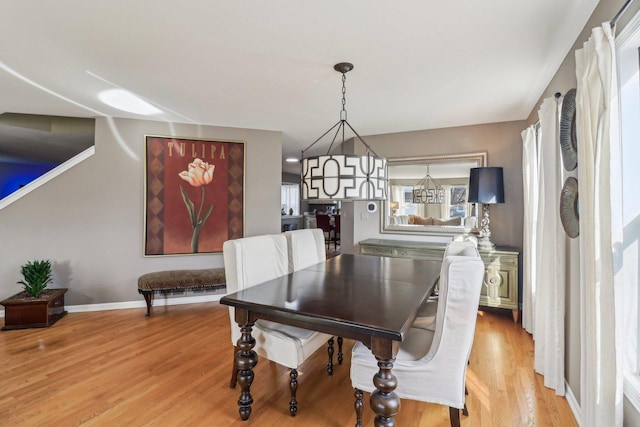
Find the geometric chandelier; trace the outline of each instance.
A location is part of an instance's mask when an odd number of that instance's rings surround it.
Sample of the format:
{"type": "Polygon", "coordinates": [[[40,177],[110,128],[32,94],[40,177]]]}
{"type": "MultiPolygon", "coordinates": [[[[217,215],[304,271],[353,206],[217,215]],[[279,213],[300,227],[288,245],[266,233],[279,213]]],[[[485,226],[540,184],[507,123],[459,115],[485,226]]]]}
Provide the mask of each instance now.
{"type": "Polygon", "coordinates": [[[302,200],[385,200],[387,196],[387,188],[388,176],[386,159],[378,156],[353,128],[347,121],[346,100],[346,73],[353,69],[353,65],[349,63],[340,63],[335,65],[334,69],[342,74],[342,108],[339,121],[311,144],[302,153],[302,200]],[[345,131],[347,127],[366,148],[366,155],[346,154],[330,154],[337,137],[341,134],[341,144],[345,142],[345,131]],[[304,157],[304,153],[312,147],[334,129],[336,130],[326,155],[304,157]]]}
{"type": "Polygon", "coordinates": [[[434,179],[429,175],[429,167],[427,164],[427,171],[426,176],[415,184],[412,191],[413,199],[413,203],[422,204],[443,204],[445,195],[443,187],[434,179]]]}

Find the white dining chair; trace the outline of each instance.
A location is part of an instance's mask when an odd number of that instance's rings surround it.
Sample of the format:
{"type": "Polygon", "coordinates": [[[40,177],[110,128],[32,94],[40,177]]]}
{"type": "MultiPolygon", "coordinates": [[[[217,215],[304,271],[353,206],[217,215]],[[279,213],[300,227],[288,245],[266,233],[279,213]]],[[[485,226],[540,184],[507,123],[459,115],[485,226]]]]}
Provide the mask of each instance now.
{"type": "MultiPolygon", "coordinates": [[[[431,296],[424,304],[420,310],[414,322],[414,327],[419,327],[434,330],[436,317],[437,307],[439,299],[437,294],[431,296]]],[[[444,252],[443,258],[449,255],[460,255],[469,254],[472,256],[477,252],[472,249],[477,249],[477,239],[473,236],[466,236],[463,238],[456,239],[448,243],[444,252]]]]}
{"type": "MultiPolygon", "coordinates": [[[[439,303],[435,330],[419,328],[411,328],[400,345],[392,370],[397,380],[397,387],[394,391],[401,398],[441,404],[449,406],[451,426],[460,426],[460,411],[465,405],[465,375],[475,330],[479,297],[484,273],[484,265],[476,249],[472,247],[468,250],[475,253],[471,256],[468,252],[457,255],[448,255],[444,258],[441,270],[439,303]]],[[[377,361],[365,345],[359,342],[353,347],[350,373],[352,385],[356,390],[356,405],[357,426],[362,425],[362,391],[372,392],[374,388],[372,380],[378,369],[377,361]]]]}
{"type": "MultiPolygon", "coordinates": [[[[288,252],[286,236],[280,234],[256,236],[226,241],[223,245],[223,252],[227,292],[232,293],[249,288],[263,282],[288,274],[288,252]]],[[[260,356],[290,369],[290,415],[295,416],[297,409],[296,393],[298,384],[297,379],[299,366],[318,349],[323,346],[331,336],[326,334],[264,320],[258,320],[252,330],[252,337],[257,341],[253,350],[260,356]]],[[[240,328],[235,320],[235,308],[229,307],[232,343],[235,347],[241,335],[240,328]]],[[[231,389],[236,386],[238,372],[234,363],[230,385],[231,389]]]]}
{"type": "Polygon", "coordinates": [[[284,233],[287,240],[288,250],[289,272],[297,271],[318,263],[326,261],[325,239],[323,230],[319,228],[303,229],[288,231],[284,233]]]}
{"type": "MultiPolygon", "coordinates": [[[[287,240],[289,256],[289,272],[297,271],[322,262],[326,262],[326,251],[324,243],[325,239],[323,230],[318,227],[313,229],[306,229],[294,230],[285,232],[285,236],[287,240]]],[[[328,356],[327,371],[329,375],[333,375],[334,340],[332,336],[328,341],[328,356]]],[[[341,365],[343,361],[343,337],[337,337],[338,349],[338,364],[341,365]]]]}

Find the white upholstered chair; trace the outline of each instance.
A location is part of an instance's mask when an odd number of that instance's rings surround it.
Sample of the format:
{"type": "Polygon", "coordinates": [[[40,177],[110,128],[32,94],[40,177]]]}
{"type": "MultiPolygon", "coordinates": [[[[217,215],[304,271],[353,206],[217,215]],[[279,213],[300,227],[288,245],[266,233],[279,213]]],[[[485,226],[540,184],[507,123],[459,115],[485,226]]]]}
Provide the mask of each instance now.
{"type": "MultiPolygon", "coordinates": [[[[438,295],[433,295],[423,305],[414,323],[414,326],[434,330],[435,324],[438,301],[438,295]]],[[[464,236],[466,237],[457,238],[449,243],[445,249],[443,258],[449,255],[459,255],[470,254],[472,255],[476,253],[473,249],[477,249],[477,239],[473,236],[464,236]]]]}
{"type": "MultiPolygon", "coordinates": [[[[295,230],[284,232],[287,240],[289,255],[289,272],[297,271],[318,263],[326,262],[326,251],[324,243],[325,239],[323,230],[319,228],[295,230]]],[[[334,340],[332,336],[328,341],[328,356],[327,371],[331,376],[333,373],[334,340]]],[[[343,338],[338,336],[338,363],[341,365],[343,361],[343,354],[342,350],[343,344],[343,338]]]]}
{"type": "MultiPolygon", "coordinates": [[[[460,420],[459,409],[463,409],[465,402],[465,377],[469,354],[472,346],[476,323],[478,303],[485,267],[476,249],[472,246],[463,253],[456,255],[447,255],[443,260],[440,282],[441,289],[435,330],[412,327],[400,346],[392,371],[397,379],[397,387],[394,392],[401,398],[440,404],[450,406],[451,426],[459,426],[460,420]]],[[[356,343],[353,349],[351,364],[351,379],[358,401],[356,402],[358,425],[361,425],[362,391],[372,392],[374,388],[372,380],[378,369],[376,359],[362,343],[356,343]]]]}
{"type": "MultiPolygon", "coordinates": [[[[288,274],[288,255],[287,240],[283,234],[258,236],[226,241],[223,245],[223,251],[227,291],[231,293],[248,288],[271,279],[288,274]]],[[[260,356],[290,369],[290,412],[293,417],[297,411],[297,402],[296,398],[298,369],[301,364],[319,348],[324,346],[331,336],[313,331],[263,320],[258,320],[252,330],[252,336],[257,343],[253,350],[260,356]]],[[[235,320],[235,309],[230,306],[231,340],[235,347],[241,335],[240,329],[235,320]]],[[[234,363],[230,385],[232,388],[236,386],[237,372],[234,363]]]]}
{"type": "Polygon", "coordinates": [[[294,230],[285,232],[285,236],[287,240],[288,248],[289,272],[297,271],[326,260],[325,238],[323,230],[319,228],[307,229],[294,230]]]}

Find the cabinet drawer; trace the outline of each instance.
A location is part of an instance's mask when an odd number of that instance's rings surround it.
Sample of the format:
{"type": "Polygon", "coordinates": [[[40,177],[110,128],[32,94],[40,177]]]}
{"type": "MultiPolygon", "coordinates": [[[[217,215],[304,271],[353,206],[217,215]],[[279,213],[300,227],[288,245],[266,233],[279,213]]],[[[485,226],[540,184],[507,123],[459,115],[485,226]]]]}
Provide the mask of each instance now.
{"type": "Polygon", "coordinates": [[[405,247],[394,247],[374,246],[362,245],[361,243],[361,254],[366,255],[372,255],[393,257],[422,259],[442,261],[443,251],[439,250],[425,250],[417,248],[405,247]]]}

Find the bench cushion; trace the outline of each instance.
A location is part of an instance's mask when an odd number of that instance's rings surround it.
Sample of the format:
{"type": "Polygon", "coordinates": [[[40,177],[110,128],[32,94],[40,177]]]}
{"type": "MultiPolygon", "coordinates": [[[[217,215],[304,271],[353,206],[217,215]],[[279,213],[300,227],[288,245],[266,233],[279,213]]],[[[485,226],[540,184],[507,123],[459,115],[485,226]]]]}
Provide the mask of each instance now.
{"type": "Polygon", "coordinates": [[[180,289],[188,289],[224,285],[226,281],[225,276],[224,268],[215,268],[211,269],[191,270],[172,270],[147,273],[139,277],[138,282],[139,291],[154,291],[180,289]]]}

